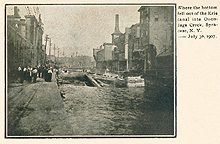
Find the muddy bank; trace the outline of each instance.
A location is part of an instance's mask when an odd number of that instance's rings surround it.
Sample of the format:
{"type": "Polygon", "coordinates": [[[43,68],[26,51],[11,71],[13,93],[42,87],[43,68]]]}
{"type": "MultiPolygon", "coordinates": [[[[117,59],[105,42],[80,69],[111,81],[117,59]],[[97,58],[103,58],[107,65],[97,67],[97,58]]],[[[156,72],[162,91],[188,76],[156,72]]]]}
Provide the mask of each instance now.
{"type": "Polygon", "coordinates": [[[16,94],[11,91],[8,97],[10,97],[10,101],[8,107],[8,136],[46,136],[61,135],[65,135],[72,134],[72,127],[68,124],[66,110],[65,112],[63,100],[60,96],[60,93],[58,89],[54,78],[52,82],[38,82],[34,84],[29,85],[22,89],[20,93],[16,94]],[[28,101],[28,105],[26,105],[27,103],[28,101]]]}

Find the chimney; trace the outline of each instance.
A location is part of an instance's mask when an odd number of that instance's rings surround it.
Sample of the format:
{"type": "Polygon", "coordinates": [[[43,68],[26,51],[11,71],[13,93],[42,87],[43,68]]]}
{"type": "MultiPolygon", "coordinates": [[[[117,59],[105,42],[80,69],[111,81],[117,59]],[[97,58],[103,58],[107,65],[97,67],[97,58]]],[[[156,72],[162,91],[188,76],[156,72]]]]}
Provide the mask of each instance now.
{"type": "Polygon", "coordinates": [[[117,13],[115,16],[115,32],[113,33],[121,33],[119,29],[119,15],[117,13]]]}
{"type": "Polygon", "coordinates": [[[14,9],[14,16],[16,17],[20,17],[19,14],[19,10],[17,6],[15,6],[14,9]]]}

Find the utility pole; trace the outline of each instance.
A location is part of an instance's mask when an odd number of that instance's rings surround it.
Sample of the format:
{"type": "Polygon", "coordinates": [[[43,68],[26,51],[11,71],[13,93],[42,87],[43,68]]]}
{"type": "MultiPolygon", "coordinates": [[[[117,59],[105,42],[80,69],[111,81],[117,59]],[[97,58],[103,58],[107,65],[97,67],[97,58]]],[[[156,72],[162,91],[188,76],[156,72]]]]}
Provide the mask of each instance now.
{"type": "Polygon", "coordinates": [[[47,34],[46,33],[45,42],[46,40],[45,45],[45,59],[44,63],[46,63],[46,56],[47,54],[46,53],[47,41],[49,38],[47,34]]]}
{"type": "Polygon", "coordinates": [[[57,56],[56,61],[59,65],[60,58],[59,60],[59,47],[57,46],[56,50],[57,48],[57,56]]]}
{"type": "Polygon", "coordinates": [[[55,51],[56,47],[55,49],[55,43],[54,45],[54,56],[55,60],[54,58],[54,64],[56,61],[55,51]]]}
{"type": "Polygon", "coordinates": [[[59,57],[59,47],[58,49],[58,59],[59,57]]]}
{"type": "Polygon", "coordinates": [[[54,57],[55,55],[55,51],[56,47],[55,49],[55,43],[54,46],[54,57]]]}
{"type": "Polygon", "coordinates": [[[52,43],[51,42],[51,37],[50,39],[50,43],[49,52],[50,57],[51,55],[51,47],[52,43]]]}

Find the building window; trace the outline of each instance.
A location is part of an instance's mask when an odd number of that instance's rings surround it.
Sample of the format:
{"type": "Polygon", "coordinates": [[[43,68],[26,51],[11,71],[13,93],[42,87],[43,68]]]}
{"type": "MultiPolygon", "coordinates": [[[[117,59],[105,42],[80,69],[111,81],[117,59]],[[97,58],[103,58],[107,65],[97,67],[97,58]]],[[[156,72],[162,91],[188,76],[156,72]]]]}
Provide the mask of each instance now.
{"type": "Polygon", "coordinates": [[[140,27],[137,27],[136,37],[139,38],[140,36],[140,27]]]}
{"type": "Polygon", "coordinates": [[[19,27],[17,23],[15,24],[15,28],[18,28],[19,27]]]}
{"type": "Polygon", "coordinates": [[[155,22],[159,20],[159,15],[157,14],[155,14],[155,22]]]}
{"type": "Polygon", "coordinates": [[[148,14],[146,11],[144,14],[144,19],[148,20],[149,15],[148,14]]]}
{"type": "Polygon", "coordinates": [[[148,36],[148,31],[146,29],[145,35],[148,36]]]}
{"type": "Polygon", "coordinates": [[[144,36],[144,32],[142,32],[141,35],[142,38],[144,36]]]}
{"type": "Polygon", "coordinates": [[[166,41],[168,37],[168,33],[166,29],[165,31],[165,35],[166,41]]]}
{"type": "Polygon", "coordinates": [[[148,15],[146,18],[146,21],[148,21],[148,15]]]}

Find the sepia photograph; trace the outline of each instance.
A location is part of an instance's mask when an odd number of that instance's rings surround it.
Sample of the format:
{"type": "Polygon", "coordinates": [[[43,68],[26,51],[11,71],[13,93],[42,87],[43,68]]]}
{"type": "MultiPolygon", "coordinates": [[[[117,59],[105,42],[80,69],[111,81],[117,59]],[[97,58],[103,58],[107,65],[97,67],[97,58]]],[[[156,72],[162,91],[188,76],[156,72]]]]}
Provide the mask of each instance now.
{"type": "Polygon", "coordinates": [[[176,55],[176,3],[136,4],[95,4],[90,3],[86,4],[5,4],[5,66],[6,72],[5,85],[6,89],[5,98],[5,138],[110,138],[175,138],[177,134],[177,107],[176,74],[177,70],[176,55]]]}

